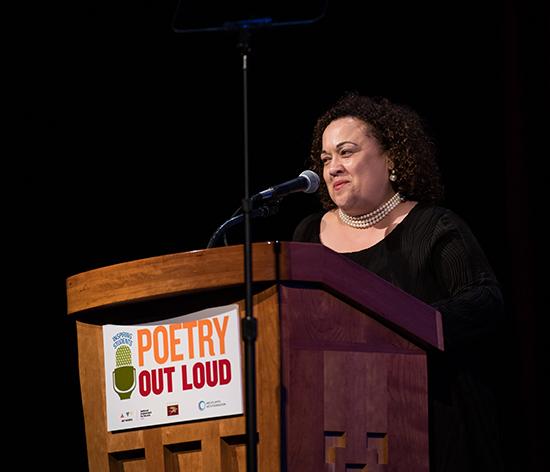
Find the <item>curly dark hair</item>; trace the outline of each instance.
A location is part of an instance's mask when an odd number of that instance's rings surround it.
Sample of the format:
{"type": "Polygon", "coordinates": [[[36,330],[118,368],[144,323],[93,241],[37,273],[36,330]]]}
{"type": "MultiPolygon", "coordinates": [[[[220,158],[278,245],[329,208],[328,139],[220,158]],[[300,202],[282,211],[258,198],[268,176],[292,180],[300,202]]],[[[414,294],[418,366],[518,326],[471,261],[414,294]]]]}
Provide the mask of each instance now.
{"type": "MultiPolygon", "coordinates": [[[[426,131],[423,123],[418,114],[408,107],[390,102],[387,98],[361,96],[354,92],[344,96],[318,119],[314,128],[309,163],[310,169],[322,176],[323,164],[320,159],[322,147],[322,135],[327,126],[334,120],[345,117],[354,117],[366,123],[371,134],[379,143],[382,149],[388,153],[393,163],[397,178],[392,187],[407,199],[422,202],[437,202],[443,199],[443,187],[435,156],[435,146],[426,131]]],[[[330,198],[326,184],[323,183],[319,191],[319,198],[324,208],[328,210],[337,207],[330,198]]]]}

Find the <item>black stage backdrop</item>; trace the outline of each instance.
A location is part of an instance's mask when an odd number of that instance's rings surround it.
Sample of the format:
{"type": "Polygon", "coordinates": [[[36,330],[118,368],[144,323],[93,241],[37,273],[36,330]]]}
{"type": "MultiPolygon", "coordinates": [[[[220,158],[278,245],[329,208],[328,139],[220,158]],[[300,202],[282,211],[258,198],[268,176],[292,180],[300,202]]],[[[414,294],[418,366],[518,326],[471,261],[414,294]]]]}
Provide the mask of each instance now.
{"type": "MultiPolygon", "coordinates": [[[[243,195],[242,71],[236,33],[174,34],[170,24],[178,1],[101,2],[42,5],[26,13],[29,20],[14,41],[25,48],[16,57],[18,112],[23,118],[23,137],[14,158],[22,181],[14,200],[27,193],[34,196],[15,210],[18,244],[25,243],[17,258],[26,296],[18,299],[27,316],[30,312],[42,355],[37,361],[48,364],[44,381],[35,386],[27,403],[35,413],[20,423],[33,432],[33,447],[47,450],[51,460],[61,459],[73,470],[86,470],[84,429],[79,394],[75,323],[65,315],[65,277],[97,267],[157,255],[205,248],[211,233],[237,209],[243,195]],[[52,422],[61,424],[61,433],[47,433],[52,422]]],[[[304,169],[315,118],[347,90],[383,96],[413,107],[426,119],[437,144],[447,192],[446,204],[468,221],[485,249],[505,289],[509,315],[508,351],[503,355],[501,397],[506,453],[510,470],[543,470],[541,409],[544,327],[537,302],[539,254],[547,252],[537,227],[544,218],[541,205],[548,118],[548,15],[539,2],[521,0],[444,2],[420,1],[353,2],[345,0],[331,3],[324,19],[314,25],[258,31],[252,35],[249,61],[250,187],[252,193],[296,176],[304,169]]],[[[253,223],[253,240],[289,240],[298,220],[318,207],[313,197],[296,193],[284,199],[278,216],[253,223]]],[[[231,244],[243,241],[239,228],[229,235],[231,244]]]]}

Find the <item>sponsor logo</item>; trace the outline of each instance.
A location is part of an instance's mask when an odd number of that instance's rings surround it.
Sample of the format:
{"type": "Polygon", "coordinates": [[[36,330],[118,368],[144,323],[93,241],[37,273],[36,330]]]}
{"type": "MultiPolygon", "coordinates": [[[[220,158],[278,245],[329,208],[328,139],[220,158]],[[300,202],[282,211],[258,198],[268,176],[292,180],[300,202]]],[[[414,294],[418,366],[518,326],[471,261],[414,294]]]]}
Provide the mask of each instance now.
{"type": "Polygon", "coordinates": [[[134,411],[124,411],[119,414],[119,419],[121,423],[126,423],[134,421],[134,419],[136,415],[134,411]]]}
{"type": "Polygon", "coordinates": [[[227,405],[224,401],[220,400],[215,400],[213,401],[201,401],[198,403],[198,407],[200,411],[203,411],[210,408],[223,407],[227,405]]]}
{"type": "Polygon", "coordinates": [[[143,419],[148,418],[152,416],[152,410],[148,409],[144,409],[140,410],[140,419],[143,419]]]}
{"type": "Polygon", "coordinates": [[[174,416],[179,415],[179,405],[177,404],[173,405],[168,405],[167,408],[167,416],[174,416]]]}

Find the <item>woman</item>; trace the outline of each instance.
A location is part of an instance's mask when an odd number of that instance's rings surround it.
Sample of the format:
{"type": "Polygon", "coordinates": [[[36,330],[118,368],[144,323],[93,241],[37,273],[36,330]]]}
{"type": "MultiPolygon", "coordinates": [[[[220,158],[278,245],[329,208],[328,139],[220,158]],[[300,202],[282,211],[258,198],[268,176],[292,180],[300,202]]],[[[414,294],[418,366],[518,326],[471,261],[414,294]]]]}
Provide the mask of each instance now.
{"type": "Polygon", "coordinates": [[[429,357],[430,447],[432,472],[502,471],[499,442],[499,431],[494,401],[485,364],[488,359],[484,350],[503,313],[502,297],[498,283],[481,248],[466,224],[453,212],[437,205],[443,193],[432,144],[416,112],[383,99],[376,99],[352,94],[343,98],[318,119],[314,131],[310,160],[311,168],[323,176],[324,184],[319,192],[325,212],[308,216],[296,228],[293,240],[320,243],[346,256],[416,297],[438,309],[442,313],[445,341],[445,353],[429,357]]]}

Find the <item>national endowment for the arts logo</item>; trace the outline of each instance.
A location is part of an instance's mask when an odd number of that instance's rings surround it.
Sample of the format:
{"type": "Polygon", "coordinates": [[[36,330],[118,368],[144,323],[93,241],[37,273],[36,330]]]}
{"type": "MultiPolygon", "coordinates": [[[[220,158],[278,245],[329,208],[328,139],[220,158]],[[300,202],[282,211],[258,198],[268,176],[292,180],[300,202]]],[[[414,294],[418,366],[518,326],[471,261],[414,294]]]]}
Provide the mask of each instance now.
{"type": "Polygon", "coordinates": [[[116,366],[112,373],[113,383],[113,388],[121,400],[129,399],[136,386],[136,371],[132,364],[132,333],[126,332],[120,332],[115,334],[112,338],[115,351],[115,358],[116,366]]]}

